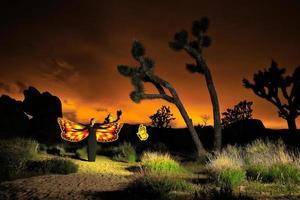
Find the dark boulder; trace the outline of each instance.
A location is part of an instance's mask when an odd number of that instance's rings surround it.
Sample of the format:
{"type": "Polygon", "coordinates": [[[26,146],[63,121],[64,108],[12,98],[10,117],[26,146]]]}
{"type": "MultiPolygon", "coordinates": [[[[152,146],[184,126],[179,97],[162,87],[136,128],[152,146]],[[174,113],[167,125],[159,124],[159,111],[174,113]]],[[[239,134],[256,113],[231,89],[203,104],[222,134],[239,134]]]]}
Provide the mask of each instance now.
{"type": "Polygon", "coordinates": [[[62,116],[62,106],[61,102],[59,98],[47,92],[40,93],[35,87],[30,87],[26,90],[24,90],[24,95],[25,97],[23,103],[22,102],[23,109],[26,113],[32,116],[32,118],[30,121],[30,131],[38,141],[45,143],[51,143],[56,142],[60,140],[60,130],[57,122],[57,118],[62,116]]]}
{"type": "Polygon", "coordinates": [[[230,124],[225,128],[223,130],[223,144],[243,144],[248,143],[256,139],[265,137],[265,127],[261,120],[255,119],[246,119],[248,120],[243,120],[230,124]]]}
{"type": "Polygon", "coordinates": [[[25,137],[29,126],[29,119],[22,109],[22,102],[14,99],[6,95],[2,95],[0,98],[0,133],[2,137],[13,137],[18,136],[25,137]]]}

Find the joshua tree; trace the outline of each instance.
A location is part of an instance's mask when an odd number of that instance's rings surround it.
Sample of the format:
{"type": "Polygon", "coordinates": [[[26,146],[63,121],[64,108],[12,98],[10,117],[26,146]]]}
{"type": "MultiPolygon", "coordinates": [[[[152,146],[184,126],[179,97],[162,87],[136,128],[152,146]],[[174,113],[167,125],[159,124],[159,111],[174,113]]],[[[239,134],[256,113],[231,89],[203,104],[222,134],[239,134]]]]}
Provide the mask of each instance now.
{"type": "Polygon", "coordinates": [[[209,22],[208,18],[204,17],[199,20],[194,21],[192,27],[192,34],[195,38],[189,41],[188,32],[184,30],[175,34],[174,40],[168,44],[172,49],[176,51],[185,50],[195,61],[195,63],[186,65],[187,70],[193,73],[199,73],[205,76],[206,83],[210,96],[211,101],[213,108],[214,129],[215,135],[215,142],[214,146],[216,150],[220,150],[221,148],[222,137],[221,128],[220,112],[216,89],[215,89],[211,73],[209,68],[203,56],[203,51],[202,53],[203,48],[210,46],[211,42],[211,38],[205,34],[209,26],[209,22]]]}
{"type": "Polygon", "coordinates": [[[170,107],[168,107],[163,105],[160,109],[157,110],[157,112],[149,117],[152,121],[152,125],[155,127],[160,128],[171,128],[170,122],[173,120],[177,119],[175,118],[174,118],[172,113],[171,112],[170,107]]]}
{"type": "Polygon", "coordinates": [[[300,115],[300,67],[296,68],[292,76],[284,76],[286,69],[278,67],[278,64],[273,60],[269,69],[268,69],[254,74],[254,83],[250,83],[247,79],[243,79],[243,83],[246,88],[250,88],[256,95],[265,99],[270,102],[278,108],[278,112],[279,116],[287,121],[289,130],[297,130],[295,119],[300,115]]]}
{"type": "Polygon", "coordinates": [[[182,103],[176,91],[172,85],[158,76],[154,72],[154,61],[150,58],[145,56],[145,50],[142,44],[138,41],[134,41],[131,52],[134,59],[139,63],[139,67],[131,67],[123,65],[119,65],[118,68],[119,73],[131,79],[131,81],[134,86],[134,91],[130,93],[130,97],[135,103],[139,103],[141,100],[148,99],[163,99],[175,105],[179,110],[191,134],[193,140],[196,146],[199,157],[204,154],[205,150],[200,140],[189,116],[182,103]],[[151,94],[145,93],[144,88],[144,83],[148,83],[146,82],[153,84],[159,93],[151,94]],[[169,91],[170,95],[165,92],[165,89],[169,91]]]}
{"type": "Polygon", "coordinates": [[[251,107],[253,103],[254,102],[249,102],[245,100],[240,102],[236,105],[235,105],[233,109],[227,109],[226,111],[222,113],[223,117],[221,121],[222,121],[222,126],[225,127],[232,123],[239,121],[248,119],[252,119],[252,111],[253,111],[251,107]]]}

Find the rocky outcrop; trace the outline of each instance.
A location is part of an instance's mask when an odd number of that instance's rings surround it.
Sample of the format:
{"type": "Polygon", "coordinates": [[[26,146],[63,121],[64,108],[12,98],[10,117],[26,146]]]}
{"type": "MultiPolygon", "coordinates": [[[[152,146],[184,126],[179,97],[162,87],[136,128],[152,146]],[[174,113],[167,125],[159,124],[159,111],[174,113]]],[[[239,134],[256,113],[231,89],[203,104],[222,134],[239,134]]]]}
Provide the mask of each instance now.
{"type": "Polygon", "coordinates": [[[238,144],[242,144],[247,143],[256,139],[261,138],[265,136],[265,127],[261,120],[255,119],[249,119],[245,120],[241,120],[237,122],[231,124],[226,127],[223,131],[223,144],[233,144],[237,143],[238,144]]]}
{"type": "Polygon", "coordinates": [[[0,98],[0,134],[2,137],[17,136],[26,136],[26,133],[29,127],[29,119],[27,115],[24,112],[22,108],[22,103],[21,101],[17,101],[6,95],[2,95],[0,98]]]}
{"type": "Polygon", "coordinates": [[[57,117],[62,117],[62,106],[61,102],[59,98],[47,92],[40,93],[35,87],[30,87],[24,91],[24,101],[17,101],[6,95],[2,95],[0,98],[0,135],[7,137],[13,137],[17,136],[22,137],[30,137],[34,138],[43,143],[50,143],[60,141],[60,131],[59,127],[57,123],[57,117]]]}
{"type": "Polygon", "coordinates": [[[61,102],[59,98],[47,92],[40,93],[35,87],[30,87],[26,90],[24,90],[24,99],[22,103],[22,107],[24,111],[28,114],[32,116],[32,118],[30,121],[30,127],[29,131],[33,134],[35,138],[42,142],[46,143],[50,143],[55,141],[59,141],[60,136],[60,132],[59,127],[57,123],[57,117],[62,117],[62,107],[61,102]]]}

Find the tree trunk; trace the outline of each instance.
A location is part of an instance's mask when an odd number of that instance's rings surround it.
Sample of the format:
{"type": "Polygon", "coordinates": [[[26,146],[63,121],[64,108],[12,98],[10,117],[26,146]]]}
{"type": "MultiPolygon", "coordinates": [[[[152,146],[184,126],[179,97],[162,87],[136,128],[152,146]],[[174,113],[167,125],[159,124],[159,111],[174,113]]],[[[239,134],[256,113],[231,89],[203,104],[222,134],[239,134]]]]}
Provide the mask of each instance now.
{"type": "Polygon", "coordinates": [[[293,117],[289,117],[287,120],[288,125],[288,129],[293,132],[294,131],[298,130],[297,129],[295,120],[297,120],[293,117]]]}
{"type": "Polygon", "coordinates": [[[213,109],[214,127],[214,149],[218,151],[222,150],[221,149],[222,141],[222,131],[221,126],[220,111],[218,99],[216,90],[215,89],[210,71],[208,67],[206,65],[204,68],[204,73],[208,90],[210,95],[210,97],[212,104],[213,109]]]}
{"type": "Polygon", "coordinates": [[[191,120],[188,115],[188,114],[179,98],[175,98],[175,104],[179,110],[188,128],[194,142],[196,147],[198,156],[200,157],[206,154],[206,152],[203,146],[195,129],[191,120]]]}
{"type": "Polygon", "coordinates": [[[188,128],[193,140],[197,150],[198,156],[200,157],[206,154],[206,152],[203,146],[195,129],[191,120],[188,115],[188,114],[183,105],[175,89],[166,81],[150,73],[148,74],[147,74],[154,83],[157,83],[168,89],[172,96],[172,98],[168,99],[164,98],[169,102],[175,104],[179,110],[188,128]]]}

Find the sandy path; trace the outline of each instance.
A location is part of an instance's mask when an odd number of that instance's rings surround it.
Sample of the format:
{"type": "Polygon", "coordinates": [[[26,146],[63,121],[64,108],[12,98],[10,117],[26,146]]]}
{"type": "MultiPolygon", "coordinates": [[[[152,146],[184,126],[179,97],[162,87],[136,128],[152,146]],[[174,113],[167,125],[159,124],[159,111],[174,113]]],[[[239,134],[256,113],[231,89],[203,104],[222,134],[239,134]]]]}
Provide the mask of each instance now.
{"type": "Polygon", "coordinates": [[[22,200],[33,199],[72,199],[76,200],[91,199],[116,199],[116,195],[123,196],[125,195],[120,193],[129,182],[133,180],[133,173],[127,170],[128,164],[124,164],[119,162],[115,162],[104,157],[98,157],[96,162],[93,163],[81,161],[75,161],[79,166],[79,172],[67,175],[47,175],[9,181],[0,183],[0,200],[11,199],[18,199],[22,200]]]}
{"type": "Polygon", "coordinates": [[[111,199],[109,193],[115,191],[120,191],[133,179],[130,177],[105,175],[101,174],[100,175],[79,173],[64,175],[50,175],[33,177],[24,179],[20,179],[13,181],[8,182],[4,182],[0,184],[0,199],[20,199],[24,200],[29,199],[79,199],[77,200],[86,199],[111,199]]]}

